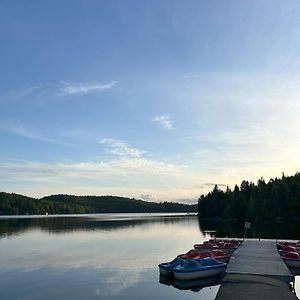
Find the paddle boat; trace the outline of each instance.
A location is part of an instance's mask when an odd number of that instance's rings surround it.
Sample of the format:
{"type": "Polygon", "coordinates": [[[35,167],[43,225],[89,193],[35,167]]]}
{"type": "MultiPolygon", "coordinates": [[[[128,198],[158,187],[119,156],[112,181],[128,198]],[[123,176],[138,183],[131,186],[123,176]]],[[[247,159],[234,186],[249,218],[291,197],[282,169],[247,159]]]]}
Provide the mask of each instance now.
{"type": "Polygon", "coordinates": [[[277,247],[279,250],[283,248],[283,247],[290,246],[298,248],[300,248],[300,241],[281,241],[277,242],[277,247]]]}
{"type": "Polygon", "coordinates": [[[215,244],[209,242],[205,242],[201,244],[196,244],[194,245],[194,249],[198,251],[204,251],[217,250],[221,250],[229,254],[233,253],[238,247],[239,246],[232,244],[234,243],[227,242],[223,243],[215,244]]]}
{"type": "Polygon", "coordinates": [[[300,250],[300,249],[293,246],[283,246],[282,248],[277,251],[279,252],[281,256],[289,252],[298,252],[299,254],[300,250]]]}
{"type": "Polygon", "coordinates": [[[196,259],[200,258],[211,257],[211,253],[208,251],[206,251],[200,252],[193,249],[192,249],[187,252],[188,253],[183,254],[179,254],[178,257],[185,259],[196,259]]]}
{"type": "Polygon", "coordinates": [[[230,255],[221,250],[216,249],[209,251],[199,251],[192,249],[187,252],[188,253],[178,255],[178,257],[185,259],[198,259],[200,258],[211,257],[219,261],[226,263],[229,261],[230,255]]]}
{"type": "Polygon", "coordinates": [[[208,257],[201,259],[192,259],[186,260],[186,263],[176,265],[172,270],[175,279],[180,280],[191,280],[209,277],[219,276],[224,274],[227,264],[218,261],[212,258],[208,257]]]}
{"type": "Polygon", "coordinates": [[[297,252],[288,252],[282,256],[282,258],[287,266],[293,268],[300,268],[300,254],[297,252]]]}
{"type": "Polygon", "coordinates": [[[172,270],[178,266],[180,265],[181,267],[187,263],[187,260],[184,259],[179,257],[176,257],[175,259],[170,262],[162,263],[158,265],[159,267],[160,275],[167,277],[171,276],[173,275],[172,270]]]}
{"type": "Polygon", "coordinates": [[[230,258],[230,254],[226,253],[222,250],[216,249],[214,249],[210,251],[213,254],[212,258],[214,258],[219,261],[224,263],[228,263],[228,262],[230,258]]]}
{"type": "Polygon", "coordinates": [[[232,239],[210,239],[208,242],[212,244],[214,243],[218,245],[218,244],[231,243],[237,246],[241,246],[239,245],[243,242],[242,240],[232,239]]]}

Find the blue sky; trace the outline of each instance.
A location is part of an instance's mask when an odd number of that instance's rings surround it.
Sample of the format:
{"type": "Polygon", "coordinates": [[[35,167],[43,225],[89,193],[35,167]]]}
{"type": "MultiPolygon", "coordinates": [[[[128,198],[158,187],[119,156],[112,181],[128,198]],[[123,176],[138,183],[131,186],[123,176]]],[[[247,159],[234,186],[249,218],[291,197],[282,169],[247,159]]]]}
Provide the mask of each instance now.
{"type": "Polygon", "coordinates": [[[0,3],[0,140],[0,190],[25,194],[36,197],[57,193],[101,195],[113,194],[155,201],[167,200],[196,201],[200,194],[208,192],[214,184],[233,187],[244,179],[256,182],[261,176],[267,179],[285,174],[292,175],[299,170],[300,134],[300,2],[295,0],[203,1],[139,1],[91,1],[2,1],[0,3]]]}

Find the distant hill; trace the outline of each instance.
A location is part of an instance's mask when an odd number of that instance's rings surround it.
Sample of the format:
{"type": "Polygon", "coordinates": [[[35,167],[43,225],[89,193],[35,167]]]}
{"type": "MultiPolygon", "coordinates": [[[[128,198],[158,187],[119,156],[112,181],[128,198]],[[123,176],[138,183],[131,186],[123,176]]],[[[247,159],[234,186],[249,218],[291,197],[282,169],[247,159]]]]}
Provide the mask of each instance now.
{"type": "Polygon", "coordinates": [[[0,192],[0,215],[20,215],[47,214],[71,214],[94,213],[128,213],[159,212],[197,212],[197,204],[192,205],[170,202],[161,202],[163,203],[149,202],[129,198],[114,196],[78,196],[58,194],[37,199],[17,194],[11,193],[0,192]]]}
{"type": "Polygon", "coordinates": [[[198,214],[200,218],[239,219],[245,220],[268,219],[300,219],[300,173],[297,173],[293,176],[285,176],[283,173],[282,178],[271,179],[267,183],[262,177],[256,184],[243,180],[240,187],[236,185],[233,190],[228,188],[224,191],[220,190],[216,184],[212,191],[206,195],[202,195],[199,199],[198,204],[198,214]]]}

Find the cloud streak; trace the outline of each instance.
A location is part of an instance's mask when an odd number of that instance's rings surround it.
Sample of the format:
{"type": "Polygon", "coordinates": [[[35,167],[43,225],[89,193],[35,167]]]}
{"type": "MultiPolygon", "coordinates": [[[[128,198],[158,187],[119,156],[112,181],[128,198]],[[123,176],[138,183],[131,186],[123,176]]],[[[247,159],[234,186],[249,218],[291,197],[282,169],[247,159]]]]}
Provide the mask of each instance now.
{"type": "Polygon", "coordinates": [[[94,161],[67,163],[45,163],[37,161],[24,161],[0,162],[0,166],[1,174],[12,175],[21,178],[26,179],[27,175],[32,179],[36,178],[39,180],[43,177],[46,181],[49,179],[62,179],[63,177],[98,178],[102,178],[109,174],[114,175],[129,175],[134,173],[145,174],[159,174],[163,175],[168,174],[174,174],[179,172],[179,168],[177,166],[153,160],[148,160],[143,158],[135,159],[114,160],[107,162],[100,162],[94,161]],[[125,171],[122,173],[119,171],[125,171]]]}
{"type": "Polygon", "coordinates": [[[159,115],[161,116],[157,116],[152,119],[152,122],[156,123],[164,129],[171,130],[173,130],[174,129],[173,122],[172,118],[168,115],[159,115]]]}
{"type": "Polygon", "coordinates": [[[55,194],[59,193],[78,194],[118,195],[139,198],[141,194],[153,194],[155,199],[169,199],[170,194],[183,195],[185,191],[170,183],[180,176],[181,170],[178,166],[154,160],[140,159],[121,159],[105,162],[89,161],[85,162],[63,163],[45,163],[37,161],[4,161],[0,162],[0,190],[9,191],[41,197],[47,194],[55,194]],[[176,191],[169,192],[175,189],[176,191]]]}
{"type": "Polygon", "coordinates": [[[145,151],[135,148],[131,147],[125,143],[121,141],[115,139],[109,138],[105,138],[100,141],[100,143],[105,145],[109,147],[109,149],[106,149],[106,152],[123,158],[127,157],[128,158],[141,158],[145,151]]]}
{"type": "Polygon", "coordinates": [[[27,128],[22,124],[12,123],[0,123],[0,130],[22,137],[33,140],[35,140],[50,143],[62,145],[70,145],[66,143],[59,140],[54,139],[46,137],[46,136],[39,134],[32,130],[27,128]]]}
{"type": "Polygon", "coordinates": [[[117,83],[117,81],[112,81],[108,83],[102,84],[104,83],[82,83],[71,81],[62,81],[64,80],[60,81],[60,85],[59,89],[60,95],[64,96],[73,95],[82,95],[90,93],[100,93],[106,90],[109,90],[113,88],[117,83]]]}
{"type": "Polygon", "coordinates": [[[0,95],[0,103],[8,103],[12,104],[20,102],[30,104],[39,104],[47,102],[51,102],[56,101],[67,96],[80,96],[93,93],[94,94],[101,93],[113,89],[117,85],[117,81],[111,81],[107,83],[92,82],[88,83],[77,82],[69,80],[61,80],[60,82],[52,83],[38,84],[34,86],[23,89],[18,89],[7,92],[6,94],[0,95]]]}
{"type": "MultiPolygon", "coordinates": [[[[39,179],[43,177],[43,174],[47,174],[45,179],[50,178],[70,177],[103,178],[107,175],[119,176],[136,174],[145,175],[175,175],[181,172],[178,166],[160,161],[148,159],[142,156],[146,151],[131,147],[127,144],[118,140],[110,138],[101,139],[100,143],[107,146],[106,152],[114,156],[107,161],[91,161],[68,163],[59,162],[57,163],[47,163],[34,161],[2,162],[0,160],[0,170],[4,170],[2,174],[11,174],[15,176],[27,174],[32,178],[36,178],[39,179]]],[[[40,138],[28,132],[21,131],[20,134],[30,138],[40,138]]]]}
{"type": "Polygon", "coordinates": [[[176,201],[176,199],[194,199],[194,203],[200,194],[198,189],[191,189],[185,180],[184,169],[178,166],[157,161],[145,160],[133,160],[124,162],[120,160],[105,163],[101,162],[61,163],[44,163],[36,161],[12,161],[0,162],[0,190],[8,192],[13,192],[32,196],[33,197],[41,197],[50,194],[56,194],[61,193],[65,194],[88,195],[115,195],[127,197],[133,197],[137,199],[141,199],[141,195],[151,195],[151,197],[144,197],[149,201],[176,201]]]}
{"type": "MultiPolygon", "coordinates": [[[[100,140],[100,143],[107,147],[106,152],[113,156],[106,160],[96,160],[76,162],[61,162],[51,163],[28,160],[0,161],[0,190],[4,187],[11,187],[14,192],[25,193],[29,186],[31,190],[28,193],[40,196],[47,194],[59,193],[96,194],[110,194],[140,198],[140,195],[153,195],[153,199],[168,200],[172,194],[181,198],[185,196],[185,190],[183,181],[186,171],[184,166],[174,164],[147,158],[142,155],[147,152],[132,147],[125,143],[111,138],[100,140]]],[[[174,200],[173,196],[170,198],[174,200]]]]}

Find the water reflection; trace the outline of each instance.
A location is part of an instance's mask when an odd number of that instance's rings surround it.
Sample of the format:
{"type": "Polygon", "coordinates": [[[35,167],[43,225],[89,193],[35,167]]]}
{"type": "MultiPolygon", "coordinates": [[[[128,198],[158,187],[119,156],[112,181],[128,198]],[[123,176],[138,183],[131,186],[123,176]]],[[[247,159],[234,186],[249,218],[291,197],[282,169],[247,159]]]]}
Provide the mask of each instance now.
{"type": "MultiPolygon", "coordinates": [[[[264,220],[265,221],[261,221],[251,222],[251,228],[247,232],[247,237],[250,238],[277,239],[291,239],[298,240],[300,236],[300,221],[280,221],[280,222],[264,220]]],[[[221,237],[237,237],[242,238],[244,234],[244,220],[223,220],[203,219],[199,219],[199,230],[204,233],[207,233],[212,236],[221,237]]]]}
{"type": "Polygon", "coordinates": [[[100,216],[102,215],[63,217],[47,217],[43,216],[39,217],[6,218],[0,219],[0,238],[10,236],[10,235],[21,234],[29,230],[38,229],[52,233],[66,233],[74,231],[89,231],[93,230],[112,231],[120,229],[133,228],[144,224],[155,223],[170,224],[183,222],[186,223],[187,219],[190,218],[195,219],[195,216],[178,215],[168,216],[156,216],[153,214],[150,216],[138,218],[138,217],[133,218],[130,214],[115,214],[108,218],[107,214],[100,216]]]}
{"type": "MultiPolygon", "coordinates": [[[[178,215],[176,216],[159,216],[146,214],[142,214],[138,217],[131,214],[105,214],[101,215],[87,215],[79,217],[78,216],[60,217],[21,218],[14,218],[0,219],[0,238],[6,237],[12,235],[18,235],[30,230],[39,229],[51,233],[59,234],[61,233],[65,234],[74,231],[106,231],[125,230],[147,224],[175,224],[186,223],[188,219],[195,220],[195,216],[178,215]]],[[[282,239],[294,239],[298,240],[300,235],[300,221],[282,221],[278,222],[272,221],[251,222],[251,228],[247,233],[247,237],[251,238],[282,239]]],[[[200,219],[199,217],[198,222],[199,230],[203,236],[230,237],[243,237],[244,233],[244,221],[240,220],[230,220],[200,219]]]]}
{"type": "Polygon", "coordinates": [[[219,277],[211,277],[192,280],[188,280],[182,281],[184,280],[178,280],[165,276],[160,275],[159,277],[159,281],[160,283],[165,285],[170,286],[170,285],[180,290],[190,290],[194,292],[198,292],[207,287],[219,286],[221,283],[222,279],[219,275],[219,277]]]}
{"type": "MultiPolygon", "coordinates": [[[[270,221],[272,220],[265,220],[261,221],[251,222],[251,228],[247,232],[247,238],[277,239],[279,240],[282,239],[299,240],[300,236],[300,221],[290,220],[270,221]]],[[[233,237],[242,238],[244,235],[244,221],[240,220],[224,220],[202,219],[199,218],[199,229],[203,234],[204,236],[215,237],[233,237]]],[[[294,289],[297,296],[300,300],[300,269],[291,269],[292,274],[297,275],[294,279],[294,289]]]]}
{"type": "MultiPolygon", "coordinates": [[[[196,217],[170,217],[142,216],[138,218],[133,218],[129,216],[121,218],[102,218],[98,216],[83,216],[63,218],[20,218],[0,219],[0,287],[1,299],[102,299],[106,300],[135,299],[195,299],[210,300],[214,299],[218,289],[218,284],[208,288],[199,283],[190,283],[173,282],[171,286],[158,283],[158,263],[165,261],[169,261],[181,253],[187,252],[194,244],[202,242],[211,235],[237,237],[243,236],[243,222],[225,222],[206,220],[200,220],[196,217]]],[[[275,228],[270,224],[253,224],[248,236],[267,238],[290,238],[299,239],[299,233],[300,227],[291,223],[280,224],[275,228]]]]}
{"type": "MultiPolygon", "coordinates": [[[[197,217],[180,217],[152,218],[111,221],[88,217],[70,218],[12,219],[0,220],[1,235],[0,244],[0,283],[1,299],[105,299],[109,300],[128,299],[151,299],[155,298],[172,299],[182,299],[184,291],[184,299],[196,299],[196,294],[192,292],[169,288],[158,283],[158,264],[190,249],[194,243],[204,240],[204,236],[199,230],[197,217]]],[[[200,292],[204,299],[215,299],[213,290],[204,290],[200,292]]]]}

